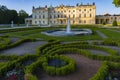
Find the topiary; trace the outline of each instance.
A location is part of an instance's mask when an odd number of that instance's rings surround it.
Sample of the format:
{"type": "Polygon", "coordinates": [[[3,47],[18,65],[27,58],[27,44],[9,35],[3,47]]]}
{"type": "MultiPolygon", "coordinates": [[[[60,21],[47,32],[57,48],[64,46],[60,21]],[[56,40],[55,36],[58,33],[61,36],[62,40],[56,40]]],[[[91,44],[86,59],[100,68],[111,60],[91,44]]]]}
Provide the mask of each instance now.
{"type": "Polygon", "coordinates": [[[118,26],[117,21],[115,19],[112,24],[112,26],[118,26]]]}
{"type": "Polygon", "coordinates": [[[105,25],[106,25],[106,24],[105,20],[102,24],[105,25]]]}

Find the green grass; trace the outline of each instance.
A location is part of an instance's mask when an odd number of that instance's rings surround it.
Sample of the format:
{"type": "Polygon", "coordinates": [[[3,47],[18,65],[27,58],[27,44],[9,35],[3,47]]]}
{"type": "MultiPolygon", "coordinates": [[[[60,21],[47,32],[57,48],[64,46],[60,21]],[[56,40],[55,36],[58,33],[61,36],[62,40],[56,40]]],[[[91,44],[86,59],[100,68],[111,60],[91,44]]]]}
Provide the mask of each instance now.
{"type": "Polygon", "coordinates": [[[113,39],[119,39],[120,41],[120,33],[115,31],[112,30],[114,29],[99,29],[99,31],[100,31],[108,37],[108,38],[113,39]]]}

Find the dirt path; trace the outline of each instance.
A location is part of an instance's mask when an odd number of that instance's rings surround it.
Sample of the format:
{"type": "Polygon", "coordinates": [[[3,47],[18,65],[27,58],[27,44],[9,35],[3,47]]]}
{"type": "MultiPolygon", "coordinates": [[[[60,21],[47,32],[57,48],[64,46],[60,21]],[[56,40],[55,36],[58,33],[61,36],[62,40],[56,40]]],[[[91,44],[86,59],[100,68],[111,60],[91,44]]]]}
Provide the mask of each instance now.
{"type": "Polygon", "coordinates": [[[101,62],[99,61],[92,60],[78,54],[65,54],[65,56],[67,56],[75,60],[77,65],[76,70],[77,71],[66,76],[59,76],[61,77],[55,76],[51,76],[47,75],[45,72],[41,72],[43,73],[36,71],[38,72],[37,75],[39,79],[40,80],[89,80],[89,78],[90,78],[95,74],[96,74],[101,64],[101,62]]]}

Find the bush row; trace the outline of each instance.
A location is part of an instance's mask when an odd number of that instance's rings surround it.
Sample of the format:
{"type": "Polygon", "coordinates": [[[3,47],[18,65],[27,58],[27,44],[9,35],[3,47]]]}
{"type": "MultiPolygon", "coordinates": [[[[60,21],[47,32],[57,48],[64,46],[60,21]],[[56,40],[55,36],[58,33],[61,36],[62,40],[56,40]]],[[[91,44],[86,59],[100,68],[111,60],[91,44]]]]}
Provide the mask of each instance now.
{"type": "Polygon", "coordinates": [[[107,56],[101,55],[93,54],[89,51],[81,49],[73,48],[62,48],[62,47],[52,52],[48,53],[49,55],[62,54],[66,53],[64,54],[69,53],[74,53],[72,54],[76,53],[82,55],[91,59],[98,60],[109,61],[120,62],[120,57],[118,56],[107,56]]]}
{"type": "Polygon", "coordinates": [[[1,46],[5,46],[9,44],[10,44],[10,38],[9,40],[8,36],[0,36],[0,48],[1,46]]]}
{"type": "Polygon", "coordinates": [[[100,68],[97,73],[98,74],[96,74],[91,78],[88,80],[105,80],[106,76],[108,75],[109,67],[107,64],[107,62],[103,62],[100,68]]]}
{"type": "Polygon", "coordinates": [[[110,70],[117,69],[117,70],[120,69],[120,63],[110,62],[103,62],[102,65],[98,71],[97,74],[96,74],[89,80],[105,80],[105,79],[109,74],[110,70]]]}
{"type": "Polygon", "coordinates": [[[102,45],[115,46],[120,46],[120,41],[119,40],[109,39],[105,39],[101,41],[102,42],[94,41],[93,44],[98,45],[100,45],[98,44],[102,45]]]}
{"type": "Polygon", "coordinates": [[[58,45],[54,45],[47,47],[46,48],[41,50],[43,54],[46,54],[47,55],[60,48],[72,48],[85,49],[91,49],[100,50],[104,51],[113,56],[117,56],[118,54],[118,52],[117,51],[110,48],[100,46],[94,45],[90,45],[86,44],[82,45],[84,44],[75,44],[77,45],[71,44],[56,44],[58,45]]]}
{"type": "Polygon", "coordinates": [[[49,44],[44,44],[44,45],[37,48],[36,52],[38,55],[42,54],[44,49],[50,46],[57,44],[59,44],[61,42],[58,40],[55,41],[47,43],[49,44]]]}

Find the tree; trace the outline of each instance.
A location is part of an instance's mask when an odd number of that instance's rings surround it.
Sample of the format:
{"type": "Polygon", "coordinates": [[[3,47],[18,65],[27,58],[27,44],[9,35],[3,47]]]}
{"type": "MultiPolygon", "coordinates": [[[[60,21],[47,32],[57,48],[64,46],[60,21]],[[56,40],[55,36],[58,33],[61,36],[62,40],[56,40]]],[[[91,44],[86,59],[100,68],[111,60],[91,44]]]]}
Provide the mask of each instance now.
{"type": "Polygon", "coordinates": [[[18,17],[17,11],[15,10],[10,10],[5,6],[1,5],[3,6],[0,5],[0,24],[10,24],[12,20],[13,21],[15,22],[13,23],[17,23],[18,17]]]}
{"type": "Polygon", "coordinates": [[[120,7],[120,0],[113,0],[113,5],[114,3],[116,7],[120,7]]]}
{"type": "Polygon", "coordinates": [[[24,24],[26,22],[24,21],[25,19],[26,18],[29,16],[24,10],[20,10],[18,14],[18,20],[20,21],[17,21],[21,24],[24,24]]]}

